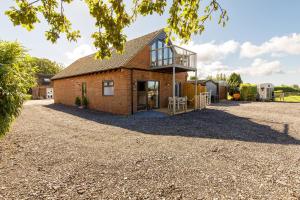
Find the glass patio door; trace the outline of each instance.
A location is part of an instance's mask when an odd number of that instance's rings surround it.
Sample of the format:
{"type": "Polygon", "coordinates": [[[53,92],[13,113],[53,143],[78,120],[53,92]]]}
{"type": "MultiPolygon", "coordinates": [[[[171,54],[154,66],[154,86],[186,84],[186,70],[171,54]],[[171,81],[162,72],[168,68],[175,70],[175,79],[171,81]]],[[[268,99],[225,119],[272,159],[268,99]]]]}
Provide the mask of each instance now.
{"type": "Polygon", "coordinates": [[[159,82],[157,81],[147,81],[147,105],[148,109],[152,109],[159,108],[159,82]]]}

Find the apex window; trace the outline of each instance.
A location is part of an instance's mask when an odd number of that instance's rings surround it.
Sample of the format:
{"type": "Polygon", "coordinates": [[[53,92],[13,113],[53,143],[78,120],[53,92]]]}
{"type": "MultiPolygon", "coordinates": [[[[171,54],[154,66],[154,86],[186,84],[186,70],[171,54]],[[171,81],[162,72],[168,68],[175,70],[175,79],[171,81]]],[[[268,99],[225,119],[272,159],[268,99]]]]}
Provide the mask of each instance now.
{"type": "Polygon", "coordinates": [[[157,67],[162,66],[169,65],[173,64],[173,51],[171,47],[166,44],[161,40],[157,40],[152,44],[151,49],[151,63],[152,67],[157,67]]]}

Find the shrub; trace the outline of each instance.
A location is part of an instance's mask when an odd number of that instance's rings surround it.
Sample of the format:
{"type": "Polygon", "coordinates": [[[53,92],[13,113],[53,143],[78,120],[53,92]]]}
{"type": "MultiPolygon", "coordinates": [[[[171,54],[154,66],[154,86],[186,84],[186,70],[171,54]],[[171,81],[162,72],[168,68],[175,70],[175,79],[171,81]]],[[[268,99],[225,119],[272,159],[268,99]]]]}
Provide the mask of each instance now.
{"type": "Polygon", "coordinates": [[[80,106],[81,106],[81,98],[80,97],[76,97],[75,100],[75,105],[80,106]]]}
{"type": "Polygon", "coordinates": [[[255,101],[257,96],[257,85],[253,84],[241,84],[240,87],[241,100],[246,101],[255,101]]]}
{"type": "Polygon", "coordinates": [[[234,95],[232,94],[240,93],[239,87],[230,86],[229,89],[229,95],[232,96],[234,95]]]}
{"type": "Polygon", "coordinates": [[[87,108],[89,103],[87,97],[84,96],[82,100],[82,105],[86,108],[87,108]]]}
{"type": "Polygon", "coordinates": [[[277,90],[275,91],[273,92],[275,93],[283,93],[283,90],[277,90]]]}
{"type": "Polygon", "coordinates": [[[31,58],[27,54],[22,45],[17,42],[10,42],[0,41],[0,101],[0,135],[5,134],[9,129],[10,125],[13,121],[19,114],[21,109],[27,93],[30,88],[34,86],[36,80],[35,80],[34,76],[35,72],[35,68],[30,63],[31,58]]]}
{"type": "Polygon", "coordinates": [[[32,95],[28,94],[24,95],[24,100],[32,100],[32,95]]]}
{"type": "Polygon", "coordinates": [[[236,73],[232,73],[228,79],[227,82],[229,86],[229,93],[231,96],[236,93],[239,93],[239,88],[240,86],[243,82],[240,75],[236,73]]]}

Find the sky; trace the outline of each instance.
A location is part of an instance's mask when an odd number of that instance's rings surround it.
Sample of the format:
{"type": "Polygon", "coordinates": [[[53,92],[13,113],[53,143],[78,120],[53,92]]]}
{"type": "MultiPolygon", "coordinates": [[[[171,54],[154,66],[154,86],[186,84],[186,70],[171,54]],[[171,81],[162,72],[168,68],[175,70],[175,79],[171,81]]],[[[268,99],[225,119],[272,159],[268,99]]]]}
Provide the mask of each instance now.
{"type": "MultiPolygon", "coordinates": [[[[193,36],[191,41],[187,44],[181,45],[198,53],[198,73],[201,79],[210,75],[214,76],[218,73],[224,73],[228,75],[233,72],[240,73],[244,82],[251,83],[272,83],[276,85],[287,84],[287,85],[300,84],[300,27],[299,23],[300,15],[300,0],[291,0],[287,1],[277,0],[219,0],[220,4],[227,10],[230,19],[224,28],[217,24],[217,16],[207,23],[205,33],[193,36]]],[[[67,66],[79,58],[94,52],[93,42],[90,36],[95,30],[93,19],[89,15],[87,7],[83,1],[75,0],[72,5],[65,6],[66,15],[71,19],[74,29],[80,29],[82,37],[76,42],[69,43],[63,35],[54,45],[45,39],[44,33],[47,29],[47,24],[43,21],[35,26],[34,30],[29,32],[21,27],[14,27],[7,17],[4,13],[11,5],[11,1],[0,0],[1,4],[0,11],[0,40],[17,41],[21,42],[28,50],[31,55],[50,59],[63,64],[67,66]]],[[[124,30],[129,40],[159,29],[165,27],[168,16],[167,12],[163,16],[155,15],[144,17],[139,17],[137,21],[124,30]]],[[[131,6],[131,0],[126,0],[128,8],[131,6]]]]}

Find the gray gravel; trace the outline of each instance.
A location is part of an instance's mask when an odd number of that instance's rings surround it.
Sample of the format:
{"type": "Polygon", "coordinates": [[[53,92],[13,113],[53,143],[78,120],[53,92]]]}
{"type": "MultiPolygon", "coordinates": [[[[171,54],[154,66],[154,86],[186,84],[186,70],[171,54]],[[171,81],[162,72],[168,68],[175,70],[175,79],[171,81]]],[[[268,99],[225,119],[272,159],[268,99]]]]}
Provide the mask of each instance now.
{"type": "Polygon", "coordinates": [[[10,133],[0,140],[0,199],[250,199],[300,199],[300,104],[276,103],[224,103],[211,106],[206,110],[170,117],[153,114],[149,117],[143,114],[128,117],[118,116],[59,105],[54,105],[49,101],[31,101],[26,103],[20,117],[16,120],[10,133]]]}

